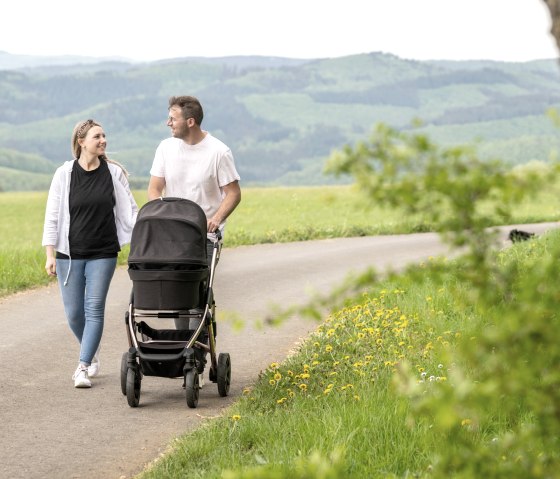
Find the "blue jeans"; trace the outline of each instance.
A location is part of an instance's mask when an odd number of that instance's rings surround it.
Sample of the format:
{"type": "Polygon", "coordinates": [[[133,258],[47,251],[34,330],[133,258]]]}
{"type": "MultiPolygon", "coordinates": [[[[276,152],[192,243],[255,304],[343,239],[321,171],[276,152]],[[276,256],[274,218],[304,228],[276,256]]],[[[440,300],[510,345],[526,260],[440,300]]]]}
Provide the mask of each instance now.
{"type": "Polygon", "coordinates": [[[106,299],[110,283],[116,267],[117,258],[105,258],[101,259],[81,260],[56,259],[57,275],[65,312],[70,328],[80,343],[80,363],[90,365],[100,343],[103,330],[106,299]]]}

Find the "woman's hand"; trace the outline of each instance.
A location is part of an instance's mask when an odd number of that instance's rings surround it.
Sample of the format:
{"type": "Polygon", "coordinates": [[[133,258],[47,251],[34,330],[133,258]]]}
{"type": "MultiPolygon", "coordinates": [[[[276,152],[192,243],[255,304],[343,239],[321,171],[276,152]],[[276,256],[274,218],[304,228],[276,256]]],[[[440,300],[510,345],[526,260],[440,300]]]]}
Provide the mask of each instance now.
{"type": "Polygon", "coordinates": [[[45,266],[46,271],[49,276],[56,276],[56,260],[54,248],[53,246],[47,246],[46,249],[47,258],[45,266]]]}

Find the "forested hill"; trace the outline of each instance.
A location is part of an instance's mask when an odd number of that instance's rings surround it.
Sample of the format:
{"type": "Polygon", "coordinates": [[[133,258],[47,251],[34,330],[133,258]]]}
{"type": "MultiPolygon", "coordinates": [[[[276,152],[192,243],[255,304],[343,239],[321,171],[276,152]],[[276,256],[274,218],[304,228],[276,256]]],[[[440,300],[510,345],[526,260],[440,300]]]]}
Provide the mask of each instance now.
{"type": "Polygon", "coordinates": [[[2,190],[47,188],[55,168],[70,157],[70,134],[75,122],[91,117],[102,123],[108,136],[110,157],[124,163],[131,173],[134,186],[143,187],[158,143],[170,134],[165,124],[168,96],[188,93],[199,97],[205,108],[203,127],[231,146],[244,184],[321,184],[334,181],[322,174],[323,163],[332,150],[368,137],[375,123],[382,122],[400,128],[408,128],[414,119],[424,120],[425,129],[434,140],[446,144],[479,143],[479,153],[486,157],[499,157],[514,164],[547,159],[551,151],[560,147],[558,130],[546,115],[547,109],[560,106],[560,67],[554,59],[522,63],[425,61],[405,60],[389,54],[374,53],[328,59],[302,60],[268,57],[185,58],[147,63],[136,63],[115,59],[84,59],[73,57],[22,57],[0,52],[0,186],[2,190]]]}

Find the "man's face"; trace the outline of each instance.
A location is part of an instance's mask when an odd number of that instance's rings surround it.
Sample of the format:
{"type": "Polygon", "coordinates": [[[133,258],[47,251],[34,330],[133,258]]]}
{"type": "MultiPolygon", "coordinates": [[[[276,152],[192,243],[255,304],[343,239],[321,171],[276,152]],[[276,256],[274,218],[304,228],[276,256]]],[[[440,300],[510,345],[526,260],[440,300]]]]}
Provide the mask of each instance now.
{"type": "Polygon", "coordinates": [[[188,135],[189,128],[188,124],[188,120],[183,118],[181,109],[177,106],[172,106],[169,110],[169,115],[167,121],[167,125],[170,127],[172,136],[176,138],[183,138],[188,135]]]}

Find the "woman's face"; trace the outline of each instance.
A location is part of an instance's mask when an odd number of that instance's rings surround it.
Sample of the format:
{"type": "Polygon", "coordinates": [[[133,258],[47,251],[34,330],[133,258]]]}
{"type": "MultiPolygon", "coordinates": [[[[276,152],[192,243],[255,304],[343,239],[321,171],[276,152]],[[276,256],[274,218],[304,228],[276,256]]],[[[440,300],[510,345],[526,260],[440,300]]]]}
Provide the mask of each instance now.
{"type": "Polygon", "coordinates": [[[92,126],[88,131],[84,139],[80,140],[80,144],[82,148],[82,151],[85,151],[90,154],[96,156],[105,155],[105,150],[107,145],[106,136],[101,126],[92,126]]]}

